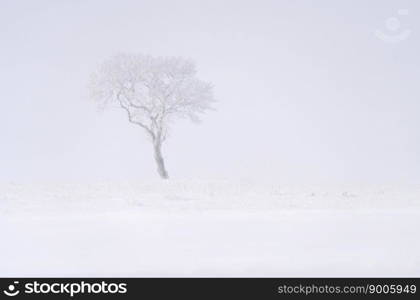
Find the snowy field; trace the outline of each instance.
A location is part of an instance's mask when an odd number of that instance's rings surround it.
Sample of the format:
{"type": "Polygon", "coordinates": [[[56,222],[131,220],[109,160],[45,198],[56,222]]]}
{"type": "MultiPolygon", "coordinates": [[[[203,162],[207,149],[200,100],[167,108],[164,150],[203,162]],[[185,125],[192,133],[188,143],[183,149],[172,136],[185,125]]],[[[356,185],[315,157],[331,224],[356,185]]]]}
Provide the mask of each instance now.
{"type": "Polygon", "coordinates": [[[0,232],[2,239],[0,250],[0,276],[262,276],[420,276],[420,185],[400,186],[286,186],[272,183],[209,181],[169,181],[165,182],[72,184],[0,184],[0,232]]]}

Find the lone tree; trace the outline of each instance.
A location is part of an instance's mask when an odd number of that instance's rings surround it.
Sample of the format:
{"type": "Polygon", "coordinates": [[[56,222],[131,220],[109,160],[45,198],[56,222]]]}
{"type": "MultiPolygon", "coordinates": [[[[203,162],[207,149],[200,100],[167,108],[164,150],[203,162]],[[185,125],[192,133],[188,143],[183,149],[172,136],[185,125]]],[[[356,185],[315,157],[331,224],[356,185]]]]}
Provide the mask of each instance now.
{"type": "Polygon", "coordinates": [[[188,118],[195,122],[199,122],[199,115],[210,109],[214,100],[211,84],[200,80],[196,76],[195,64],[189,60],[177,57],[155,57],[144,55],[119,54],[105,61],[93,75],[90,84],[91,97],[97,101],[102,108],[109,104],[116,104],[125,111],[130,122],[140,127],[145,131],[153,146],[154,156],[157,166],[157,170],[161,178],[165,179],[169,177],[162,154],[162,146],[168,135],[169,128],[173,121],[180,118],[188,118]]]}

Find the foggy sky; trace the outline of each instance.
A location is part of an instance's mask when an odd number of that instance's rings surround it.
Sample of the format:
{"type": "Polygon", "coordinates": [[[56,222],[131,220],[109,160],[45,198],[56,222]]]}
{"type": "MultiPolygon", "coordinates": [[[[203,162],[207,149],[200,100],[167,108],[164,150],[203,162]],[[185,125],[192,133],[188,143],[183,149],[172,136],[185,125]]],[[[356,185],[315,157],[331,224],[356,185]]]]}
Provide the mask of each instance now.
{"type": "Polygon", "coordinates": [[[0,78],[1,94],[0,125],[0,181],[85,180],[139,180],[157,177],[150,144],[141,128],[128,123],[123,110],[113,109],[100,113],[88,97],[87,86],[90,75],[101,61],[119,52],[140,53],[162,56],[180,56],[193,59],[197,65],[199,77],[214,84],[217,111],[207,113],[199,126],[182,120],[173,127],[170,138],[163,149],[169,173],[172,178],[203,178],[272,179],[281,182],[417,182],[420,178],[420,61],[419,22],[420,4],[416,1],[280,1],[186,1],[20,1],[2,0],[0,4],[0,78]],[[403,30],[411,29],[411,37],[398,43],[387,43],[375,36],[375,29],[388,33],[385,22],[390,17],[398,17],[403,30]],[[408,9],[409,15],[398,15],[398,9],[408,9]]]}

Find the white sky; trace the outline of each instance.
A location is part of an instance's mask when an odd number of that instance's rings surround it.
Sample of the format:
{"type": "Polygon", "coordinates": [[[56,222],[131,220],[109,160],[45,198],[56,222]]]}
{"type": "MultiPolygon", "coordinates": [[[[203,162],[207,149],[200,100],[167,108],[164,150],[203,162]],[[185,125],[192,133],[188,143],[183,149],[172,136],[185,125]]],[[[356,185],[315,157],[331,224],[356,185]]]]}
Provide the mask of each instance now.
{"type": "Polygon", "coordinates": [[[216,112],[209,112],[199,126],[182,121],[174,127],[169,141],[163,150],[171,178],[204,178],[269,179],[285,182],[319,183],[324,182],[417,182],[420,178],[420,82],[419,1],[326,1],[261,1],[186,1],[23,1],[1,0],[0,5],[0,73],[1,98],[0,123],[0,181],[73,180],[130,180],[157,178],[151,147],[141,129],[129,124],[123,111],[113,109],[101,114],[87,97],[86,87],[90,74],[102,60],[118,52],[137,52],[155,55],[188,57],[195,61],[201,78],[213,83],[218,101],[216,112]],[[409,28],[413,34],[401,43],[389,44],[374,36],[376,29],[393,35],[409,28]],[[393,15],[401,21],[401,29],[391,34],[384,22],[393,15]],[[398,9],[408,9],[408,15],[398,15],[398,9]]]}

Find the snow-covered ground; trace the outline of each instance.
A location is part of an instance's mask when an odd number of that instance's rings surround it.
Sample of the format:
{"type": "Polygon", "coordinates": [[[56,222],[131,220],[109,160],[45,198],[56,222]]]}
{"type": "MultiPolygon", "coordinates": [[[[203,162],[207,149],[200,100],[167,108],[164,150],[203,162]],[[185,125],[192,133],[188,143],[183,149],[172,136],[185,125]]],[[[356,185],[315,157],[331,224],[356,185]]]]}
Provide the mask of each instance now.
{"type": "Polygon", "coordinates": [[[289,276],[420,276],[420,185],[401,186],[287,186],[271,183],[208,181],[171,181],[165,182],[74,184],[0,184],[0,276],[289,276]]]}

